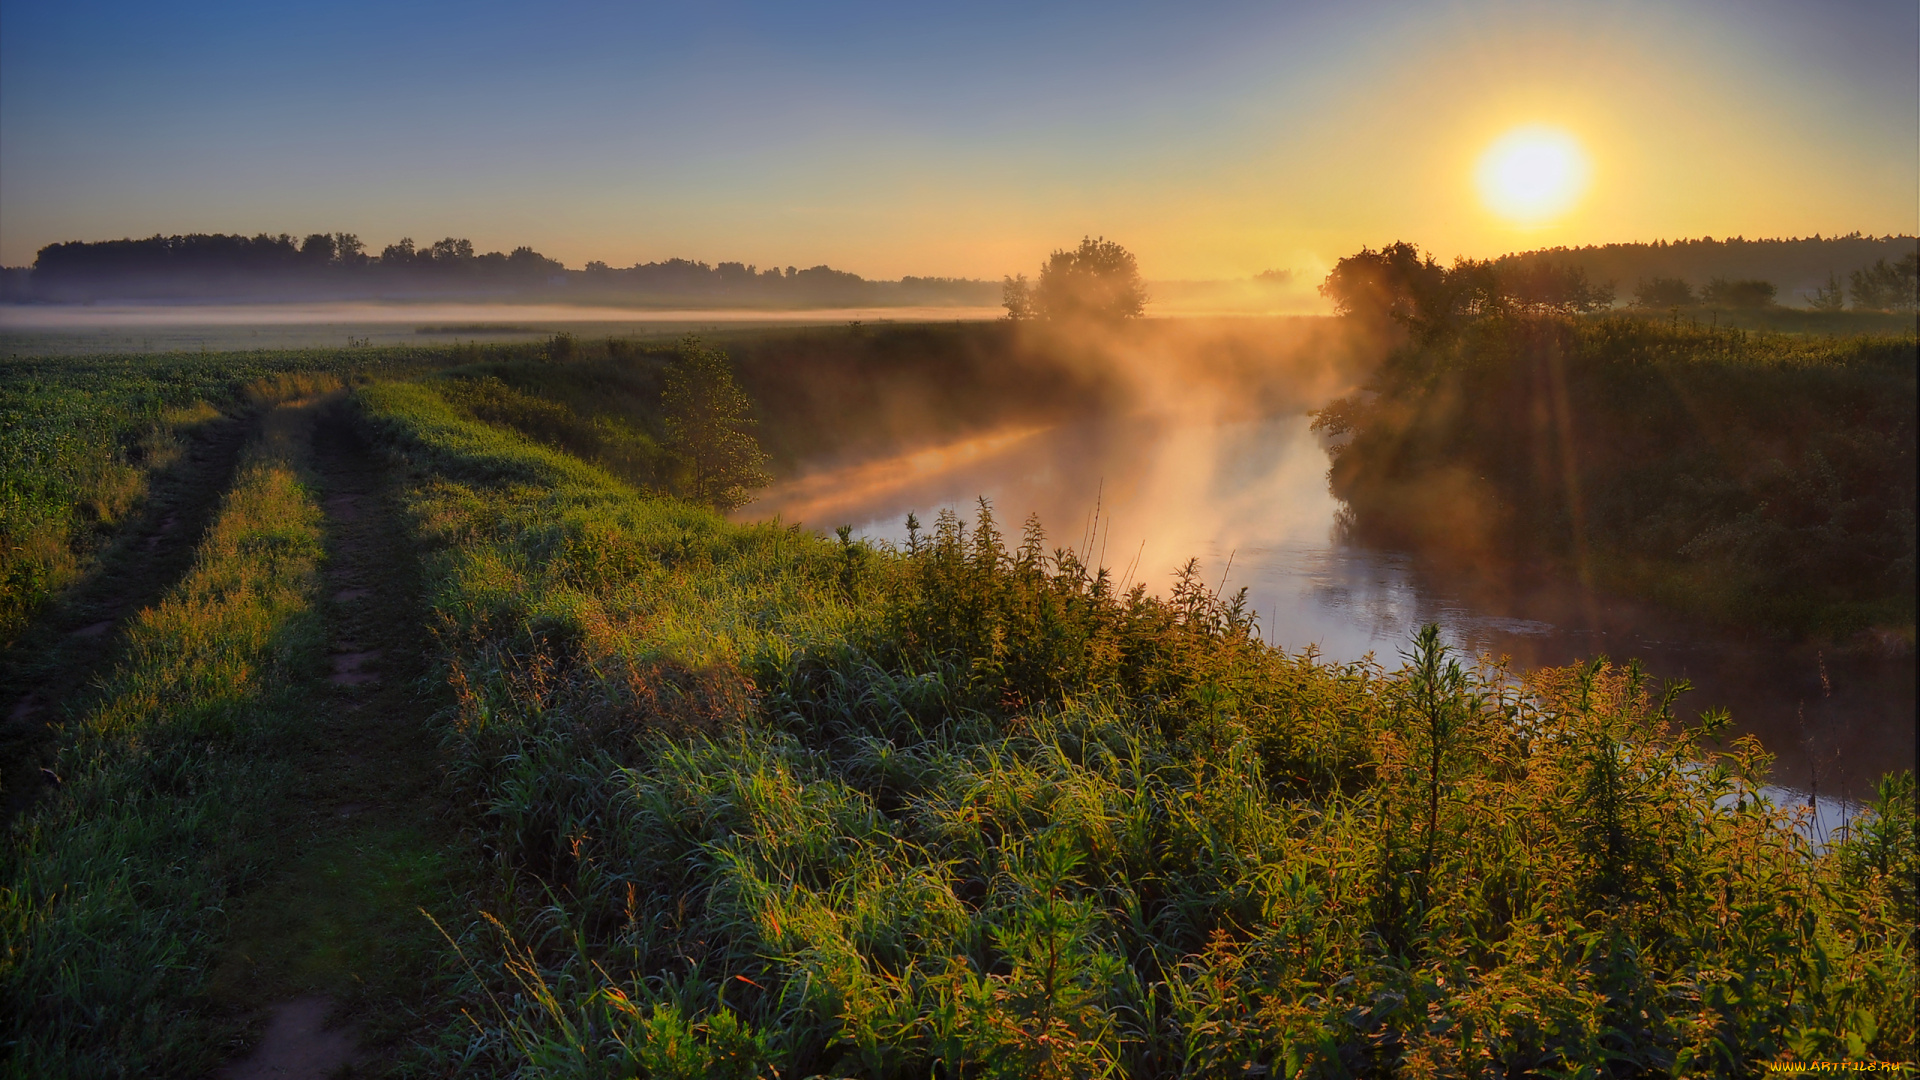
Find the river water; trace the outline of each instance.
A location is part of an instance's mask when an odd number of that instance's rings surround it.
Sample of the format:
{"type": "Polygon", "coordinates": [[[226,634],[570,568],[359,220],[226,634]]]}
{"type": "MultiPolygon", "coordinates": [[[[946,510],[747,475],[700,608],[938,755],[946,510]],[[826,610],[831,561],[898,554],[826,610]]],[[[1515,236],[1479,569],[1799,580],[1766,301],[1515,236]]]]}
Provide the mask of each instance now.
{"type": "Polygon", "coordinates": [[[771,488],[739,515],[797,521],[822,532],[849,523],[860,536],[900,543],[909,511],[928,526],[943,507],[971,518],[978,499],[987,498],[1004,533],[1014,537],[1028,515],[1038,515],[1053,547],[1073,547],[1119,578],[1163,592],[1187,558],[1199,558],[1207,584],[1247,590],[1264,638],[1293,652],[1311,646],[1329,661],[1353,661],[1370,655],[1392,667],[1421,625],[1436,621],[1450,644],[1472,654],[1510,657],[1516,670],[1592,657],[1639,658],[1656,678],[1689,680],[1695,688],[1678,703],[1683,719],[1715,706],[1730,709],[1737,732],[1755,734],[1777,758],[1773,778],[1783,800],[1818,803],[1817,827],[1831,828],[1882,772],[1914,766],[1914,667],[1906,655],[1827,655],[1819,650],[1690,626],[1641,606],[1592,596],[1571,582],[1541,581],[1523,585],[1512,567],[1441,571],[1399,551],[1361,546],[1344,537],[1340,502],[1327,490],[1327,451],[1303,412],[1226,422],[1134,415],[1016,428],[885,458],[823,469],[771,488]]]}

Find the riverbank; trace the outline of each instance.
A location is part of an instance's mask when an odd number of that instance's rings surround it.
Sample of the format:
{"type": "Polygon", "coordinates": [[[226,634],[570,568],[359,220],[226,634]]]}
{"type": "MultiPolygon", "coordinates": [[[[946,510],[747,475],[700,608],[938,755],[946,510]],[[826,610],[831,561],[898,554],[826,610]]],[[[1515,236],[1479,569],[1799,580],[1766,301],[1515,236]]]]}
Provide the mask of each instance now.
{"type": "Polygon", "coordinates": [[[1360,394],[1339,399],[1318,412],[1317,427],[1337,438],[1331,475],[1334,492],[1351,505],[1356,535],[1482,566],[1546,564],[1588,587],[1644,600],[1714,623],[1822,641],[1830,648],[1912,651],[1914,619],[1915,336],[1808,337],[1672,325],[1643,319],[1497,316],[1395,350],[1360,394]]]}
{"type": "MultiPolygon", "coordinates": [[[[1730,1069],[1824,1045],[1812,1027],[1872,1016],[1862,1050],[1893,1059],[1910,1053],[1907,898],[1847,845],[1819,853],[1756,790],[1765,755],[1744,740],[1701,769],[1723,721],[1682,731],[1633,669],[1588,666],[1539,672],[1522,691],[1451,661],[1435,635],[1423,636],[1405,668],[1326,664],[1259,643],[1244,608],[1189,574],[1167,599],[1126,592],[1028,525],[1018,541],[991,517],[937,519],[901,553],[718,517],[642,496],[603,471],[474,419],[432,385],[372,388],[361,397],[377,433],[414,471],[414,515],[431,550],[456,707],[442,717],[456,775],[520,897],[461,936],[478,1027],[458,1052],[502,1070],[534,1054],[568,1076],[634,1067],[684,1072],[985,1070],[1050,1075],[1109,1068],[1138,1073],[1200,1071],[1250,1061],[1273,1068],[1402,1069],[1421,1062],[1538,1070],[1624,1054],[1651,1072],[1730,1069]]],[[[1858,828],[1910,862],[1909,817],[1891,800],[1858,828]]]]}

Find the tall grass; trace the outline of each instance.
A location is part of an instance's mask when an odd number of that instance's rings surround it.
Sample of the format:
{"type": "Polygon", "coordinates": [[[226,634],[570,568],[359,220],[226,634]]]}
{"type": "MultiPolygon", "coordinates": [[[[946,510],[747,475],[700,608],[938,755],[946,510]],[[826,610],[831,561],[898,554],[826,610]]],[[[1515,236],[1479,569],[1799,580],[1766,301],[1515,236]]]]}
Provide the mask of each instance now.
{"type": "Polygon", "coordinates": [[[431,387],[382,385],[358,393],[370,423],[413,476],[409,505],[426,546],[452,704],[438,718],[457,782],[492,853],[500,899],[450,936],[468,965],[467,1019],[424,1052],[423,1068],[521,1076],[1667,1075],[1752,1074],[1776,1057],[1914,1056],[1914,819],[1897,780],[1850,838],[1824,852],[1761,794],[1767,757],[1751,740],[1720,747],[1721,720],[1686,731],[1637,669],[1599,662],[1514,681],[1447,656],[1434,634],[1412,643],[1406,666],[1330,665],[1263,645],[1239,601],[1214,595],[1190,566],[1164,598],[1113,584],[1030,523],[1011,545],[985,507],[971,524],[949,515],[902,551],[723,522],[705,511],[643,496],[609,474],[464,415],[431,387]]]}
{"type": "Polygon", "coordinates": [[[16,1076],[203,1076],[224,1056],[219,1033],[198,997],[232,897],[261,877],[276,855],[275,804],[286,782],[273,745],[301,720],[299,681],[313,674],[325,643],[313,603],[320,580],[321,514],[304,473],[310,408],[283,407],[269,414],[187,576],[162,603],[131,622],[124,659],[83,700],[62,736],[56,792],[11,826],[0,861],[0,1031],[7,1073],[16,1076]]]}

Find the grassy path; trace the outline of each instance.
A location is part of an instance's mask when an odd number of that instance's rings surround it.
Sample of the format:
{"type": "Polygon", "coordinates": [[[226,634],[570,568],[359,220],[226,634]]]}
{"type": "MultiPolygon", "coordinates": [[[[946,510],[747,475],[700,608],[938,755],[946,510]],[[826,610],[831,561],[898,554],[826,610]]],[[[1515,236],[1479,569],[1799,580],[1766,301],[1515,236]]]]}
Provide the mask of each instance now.
{"type": "Polygon", "coordinates": [[[354,1076],[384,1072],[407,1035],[436,1022],[421,1003],[433,1001],[447,948],[420,909],[442,915],[458,907],[460,868],[470,865],[449,822],[425,718],[432,708],[420,684],[430,644],[418,603],[418,569],[377,460],[356,432],[343,406],[324,410],[315,425],[313,465],[325,514],[327,557],[321,609],[328,639],[328,667],[310,690],[312,714],[290,756],[294,779],[286,838],[297,850],[276,879],[246,899],[236,916],[230,945],[213,978],[214,997],[244,1014],[270,1005],[268,1024],[248,1055],[229,1067],[229,1077],[329,1075],[351,1064],[354,1076]]]}

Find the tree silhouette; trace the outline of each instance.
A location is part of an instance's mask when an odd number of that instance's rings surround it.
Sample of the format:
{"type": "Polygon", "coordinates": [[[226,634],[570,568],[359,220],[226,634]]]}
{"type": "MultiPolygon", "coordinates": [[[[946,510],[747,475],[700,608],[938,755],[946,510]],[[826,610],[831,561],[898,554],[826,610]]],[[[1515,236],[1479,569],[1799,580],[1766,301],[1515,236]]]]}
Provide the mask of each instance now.
{"type": "Polygon", "coordinates": [[[1920,277],[1920,252],[1915,252],[1892,265],[1882,258],[1871,266],[1854,271],[1850,276],[1854,309],[1859,310],[1890,311],[1910,311],[1916,308],[1916,286],[1920,277]]]}
{"type": "Polygon", "coordinates": [[[1377,251],[1367,248],[1339,260],[1319,288],[1320,294],[1330,300],[1339,314],[1371,319],[1389,318],[1408,323],[1425,323],[1435,321],[1448,272],[1429,255],[1424,255],[1416,245],[1397,241],[1377,251]]]}
{"type": "Polygon", "coordinates": [[[1657,276],[1650,279],[1643,279],[1636,285],[1634,304],[1639,307],[1653,309],[1691,306],[1696,298],[1690,284],[1682,278],[1657,276]]]}
{"type": "Polygon", "coordinates": [[[1469,321],[1488,316],[1568,315],[1606,309],[1614,302],[1614,283],[1590,283],[1583,268],[1545,261],[1456,259],[1451,267],[1444,267],[1412,243],[1394,242],[1377,251],[1367,248],[1339,260],[1319,289],[1339,314],[1367,321],[1401,323],[1418,339],[1429,343],[1443,339],[1469,321]]]}
{"type": "Polygon", "coordinates": [[[686,469],[682,494],[725,511],[748,501],[753,490],[770,482],[765,468],[766,456],[751,433],[754,422],[747,397],[734,380],[727,355],[690,335],[681,342],[665,373],[663,403],[670,448],[678,454],[686,469]]]}
{"type": "Polygon", "coordinates": [[[1818,289],[1808,298],[1808,305],[1812,310],[1826,312],[1839,312],[1845,308],[1845,290],[1837,274],[1830,271],[1826,284],[1818,289]]]}
{"type": "Polygon", "coordinates": [[[1702,297],[1707,303],[1737,308],[1764,308],[1773,305],[1777,292],[1776,286],[1765,280],[1731,280],[1717,277],[1712,279],[1702,291],[1702,297]]]}
{"type": "Polygon", "coordinates": [[[1075,250],[1055,250],[1042,266],[1037,280],[1029,285],[1024,275],[1003,282],[1003,304],[1013,319],[1035,318],[1053,321],[1086,320],[1112,323],[1140,317],[1148,299],[1138,271],[1136,257],[1119,244],[1102,238],[1084,238],[1075,250]]]}

